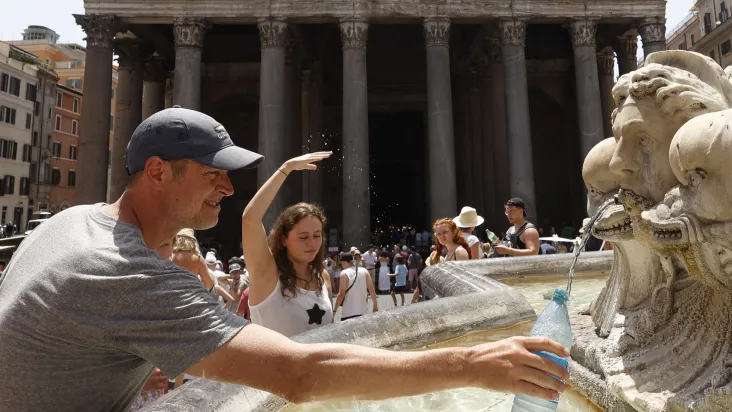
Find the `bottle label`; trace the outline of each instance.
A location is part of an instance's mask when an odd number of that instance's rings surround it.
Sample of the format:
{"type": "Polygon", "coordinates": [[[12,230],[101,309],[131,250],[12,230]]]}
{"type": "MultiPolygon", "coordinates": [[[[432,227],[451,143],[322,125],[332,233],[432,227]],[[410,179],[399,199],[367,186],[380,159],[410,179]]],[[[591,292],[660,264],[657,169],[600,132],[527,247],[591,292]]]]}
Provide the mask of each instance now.
{"type": "MultiPolygon", "coordinates": [[[[549,359],[553,361],[561,366],[566,369],[568,368],[568,360],[564,358],[559,357],[553,354],[545,352],[533,352],[538,355],[549,359]]],[[[564,382],[563,380],[551,374],[549,375],[562,382],[564,382]]],[[[558,404],[558,400],[553,400],[552,403],[558,404]]]]}

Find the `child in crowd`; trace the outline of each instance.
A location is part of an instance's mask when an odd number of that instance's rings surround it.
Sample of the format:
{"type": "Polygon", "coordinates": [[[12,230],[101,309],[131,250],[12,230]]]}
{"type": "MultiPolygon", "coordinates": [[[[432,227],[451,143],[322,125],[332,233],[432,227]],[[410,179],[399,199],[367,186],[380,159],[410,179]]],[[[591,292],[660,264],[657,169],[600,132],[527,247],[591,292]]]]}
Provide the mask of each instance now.
{"type": "Polygon", "coordinates": [[[396,264],[395,273],[388,275],[391,276],[396,277],[396,281],[392,289],[391,296],[393,301],[396,308],[397,305],[396,293],[400,294],[401,298],[401,303],[404,307],[405,299],[404,294],[407,290],[407,282],[408,270],[405,264],[404,256],[398,255],[395,260],[396,264]]]}

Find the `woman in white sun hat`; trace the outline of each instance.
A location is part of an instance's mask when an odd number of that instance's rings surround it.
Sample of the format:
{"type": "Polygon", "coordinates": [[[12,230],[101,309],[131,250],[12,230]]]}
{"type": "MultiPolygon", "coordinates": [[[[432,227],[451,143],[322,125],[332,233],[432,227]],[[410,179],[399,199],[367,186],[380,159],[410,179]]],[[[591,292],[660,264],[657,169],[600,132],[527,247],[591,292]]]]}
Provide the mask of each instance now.
{"type": "Polygon", "coordinates": [[[461,234],[468,244],[470,248],[470,253],[471,259],[479,259],[483,257],[482,249],[480,240],[476,236],[472,234],[476,227],[482,225],[484,222],[484,218],[478,215],[476,209],[469,206],[464,206],[459,215],[452,220],[461,231],[461,234]]]}

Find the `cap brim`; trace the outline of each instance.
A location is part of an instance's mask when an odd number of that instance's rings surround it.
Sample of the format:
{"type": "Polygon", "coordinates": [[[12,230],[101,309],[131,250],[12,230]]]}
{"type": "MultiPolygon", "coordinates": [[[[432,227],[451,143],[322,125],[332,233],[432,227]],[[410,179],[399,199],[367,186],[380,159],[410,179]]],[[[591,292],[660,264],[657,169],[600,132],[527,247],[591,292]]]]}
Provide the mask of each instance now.
{"type": "Polygon", "coordinates": [[[233,171],[242,169],[255,168],[264,160],[264,156],[254,152],[232,145],[215,152],[197,158],[191,159],[197,162],[220,170],[233,171]]]}

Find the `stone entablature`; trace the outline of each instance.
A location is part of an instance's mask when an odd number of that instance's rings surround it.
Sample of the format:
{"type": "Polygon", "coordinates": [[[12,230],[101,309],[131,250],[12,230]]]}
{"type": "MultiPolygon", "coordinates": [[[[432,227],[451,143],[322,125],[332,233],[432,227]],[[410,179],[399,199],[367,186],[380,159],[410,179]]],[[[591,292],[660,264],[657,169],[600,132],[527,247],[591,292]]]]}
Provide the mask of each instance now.
{"type": "Polygon", "coordinates": [[[174,0],[162,2],[151,2],[147,0],[84,0],[86,14],[115,14],[128,23],[154,23],[171,24],[176,17],[186,16],[206,18],[212,23],[256,23],[259,17],[276,17],[304,23],[337,22],[343,19],[358,17],[377,23],[381,20],[397,20],[406,21],[441,16],[445,16],[463,23],[489,18],[513,18],[564,21],[571,19],[598,18],[608,22],[634,20],[640,21],[650,16],[665,16],[665,0],[568,0],[560,2],[551,2],[527,0],[517,0],[510,2],[503,0],[466,0],[462,1],[446,0],[373,0],[356,2],[355,6],[353,0],[315,0],[287,1],[251,0],[244,2],[240,0],[198,1],[174,0]]]}

